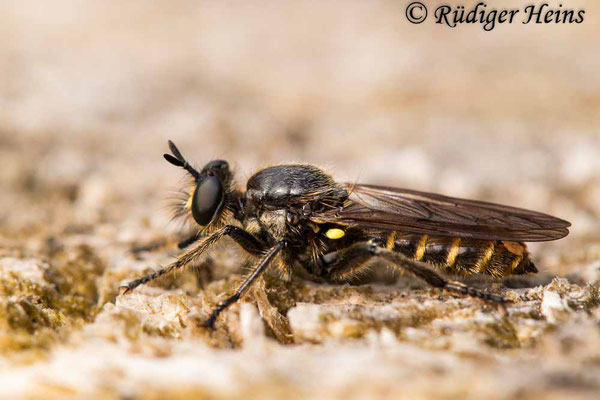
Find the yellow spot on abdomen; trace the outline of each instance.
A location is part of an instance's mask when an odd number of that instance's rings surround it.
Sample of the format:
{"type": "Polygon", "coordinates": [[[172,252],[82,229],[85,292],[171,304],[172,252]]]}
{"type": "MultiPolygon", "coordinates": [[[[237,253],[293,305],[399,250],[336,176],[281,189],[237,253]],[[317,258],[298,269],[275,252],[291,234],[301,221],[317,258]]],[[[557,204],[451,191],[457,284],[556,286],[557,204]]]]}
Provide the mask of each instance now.
{"type": "Polygon", "coordinates": [[[490,242],[485,252],[477,263],[475,267],[474,273],[485,273],[485,272],[489,265],[495,250],[495,244],[492,240],[492,242],[490,242]]]}
{"type": "Polygon", "coordinates": [[[389,250],[393,250],[395,242],[396,234],[397,234],[396,231],[392,231],[388,237],[387,240],[386,244],[386,248],[389,250]]]}
{"type": "Polygon", "coordinates": [[[423,257],[425,253],[426,247],[426,246],[429,236],[425,234],[423,234],[418,244],[415,254],[414,258],[418,261],[420,261],[423,257]]]}
{"type": "Polygon", "coordinates": [[[332,228],[328,230],[327,230],[326,234],[327,238],[335,240],[336,239],[338,239],[342,238],[345,234],[345,233],[342,229],[336,228],[332,228]]]}
{"type": "Polygon", "coordinates": [[[453,267],[454,264],[459,251],[460,246],[461,238],[454,238],[447,256],[446,263],[447,267],[453,267]]]}
{"type": "Polygon", "coordinates": [[[502,241],[502,243],[507,250],[514,254],[518,256],[522,256],[525,250],[525,247],[521,244],[517,242],[506,241],[502,241]]]}
{"type": "Polygon", "coordinates": [[[523,254],[519,255],[518,255],[513,262],[510,267],[509,273],[512,273],[518,266],[521,262],[523,260],[524,256],[523,254]]]}

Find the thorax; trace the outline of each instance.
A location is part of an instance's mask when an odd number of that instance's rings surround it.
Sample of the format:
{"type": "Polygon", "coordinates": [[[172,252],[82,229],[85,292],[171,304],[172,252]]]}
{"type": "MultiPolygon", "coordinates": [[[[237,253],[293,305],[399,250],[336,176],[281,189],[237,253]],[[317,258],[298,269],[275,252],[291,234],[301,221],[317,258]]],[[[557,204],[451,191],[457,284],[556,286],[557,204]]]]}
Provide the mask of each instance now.
{"type": "Polygon", "coordinates": [[[282,165],[266,168],[253,175],[248,181],[246,191],[244,195],[244,210],[242,223],[248,231],[269,241],[293,240],[306,235],[313,228],[308,221],[312,213],[322,206],[321,202],[325,199],[337,201],[341,204],[347,196],[346,190],[335,182],[332,177],[317,167],[305,164],[294,164],[290,165],[282,165]]]}

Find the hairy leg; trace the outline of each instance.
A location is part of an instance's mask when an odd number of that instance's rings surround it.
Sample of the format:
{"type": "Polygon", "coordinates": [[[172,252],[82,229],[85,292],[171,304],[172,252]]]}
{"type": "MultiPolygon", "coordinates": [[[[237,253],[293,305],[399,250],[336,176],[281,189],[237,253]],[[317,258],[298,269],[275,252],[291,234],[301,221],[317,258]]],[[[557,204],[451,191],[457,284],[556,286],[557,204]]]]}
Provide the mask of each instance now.
{"type": "Polygon", "coordinates": [[[184,253],[174,262],[165,267],[158,270],[150,274],[130,282],[126,286],[121,286],[124,290],[123,294],[127,294],[138,286],[149,282],[177,269],[184,267],[198,257],[224,236],[229,236],[241,246],[246,251],[254,255],[260,255],[267,247],[263,242],[257,239],[249,233],[238,227],[231,225],[227,225],[209,236],[205,237],[197,246],[184,253]]]}
{"type": "Polygon", "coordinates": [[[239,287],[234,294],[218,304],[209,317],[202,325],[210,329],[213,329],[216,319],[223,310],[240,299],[243,295],[250,287],[253,282],[266,270],[272,260],[281,249],[285,246],[285,242],[280,242],[269,250],[254,270],[239,287]]]}
{"type": "Polygon", "coordinates": [[[368,260],[374,257],[382,258],[390,262],[397,268],[404,270],[421,279],[432,286],[438,288],[454,293],[471,296],[502,305],[506,303],[507,299],[502,296],[487,293],[459,282],[447,279],[432,269],[426,264],[422,262],[412,260],[401,254],[384,248],[370,242],[364,242],[355,244],[343,250],[327,254],[323,256],[323,260],[329,272],[331,278],[342,280],[354,274],[359,270],[366,267],[368,260]]]}

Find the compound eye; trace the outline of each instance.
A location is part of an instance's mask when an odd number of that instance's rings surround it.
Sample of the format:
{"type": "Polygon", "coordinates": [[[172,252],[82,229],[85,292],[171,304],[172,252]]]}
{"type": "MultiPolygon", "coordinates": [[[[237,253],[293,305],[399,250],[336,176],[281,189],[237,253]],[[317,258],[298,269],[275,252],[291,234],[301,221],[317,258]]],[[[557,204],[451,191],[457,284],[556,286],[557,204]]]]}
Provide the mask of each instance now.
{"type": "Polygon", "coordinates": [[[207,176],[197,185],[193,195],[191,209],[194,220],[200,225],[208,225],[221,208],[223,205],[224,196],[222,182],[215,176],[207,176]]]}

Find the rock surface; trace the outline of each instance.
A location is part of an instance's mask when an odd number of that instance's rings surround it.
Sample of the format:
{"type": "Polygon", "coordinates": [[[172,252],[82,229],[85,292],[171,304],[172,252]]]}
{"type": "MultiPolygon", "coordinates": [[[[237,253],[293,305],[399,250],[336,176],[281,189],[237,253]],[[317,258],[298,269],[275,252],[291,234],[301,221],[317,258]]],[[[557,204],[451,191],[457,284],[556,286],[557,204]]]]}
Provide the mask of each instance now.
{"type": "Polygon", "coordinates": [[[285,2],[266,9],[240,4],[236,12],[218,4],[109,2],[105,6],[63,1],[41,14],[37,3],[19,2],[0,15],[0,32],[18,40],[0,41],[0,71],[13,79],[0,80],[0,274],[0,399],[56,398],[107,399],[286,398],[591,399],[600,392],[600,118],[598,2],[581,2],[590,19],[578,26],[502,26],[488,33],[475,26],[452,30],[429,24],[407,26],[402,2],[349,2],[346,6],[285,2]],[[479,300],[451,296],[376,264],[371,277],[344,285],[318,284],[295,278],[289,283],[267,274],[242,300],[224,313],[212,334],[199,326],[214,305],[241,282],[245,258],[227,239],[193,268],[121,296],[118,286],[171,261],[179,252],[170,246],[135,256],[128,251],[135,245],[176,241],[189,227],[171,224],[162,200],[182,184],[182,172],[162,161],[167,139],[173,139],[190,160],[201,164],[218,155],[236,164],[240,186],[259,166],[299,160],[324,165],[341,180],[387,184],[505,203],[551,213],[573,222],[572,233],[564,240],[530,246],[540,274],[497,282],[474,277],[469,283],[511,298],[506,314],[479,300]]]}

